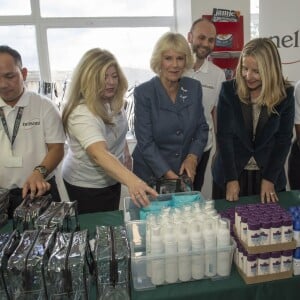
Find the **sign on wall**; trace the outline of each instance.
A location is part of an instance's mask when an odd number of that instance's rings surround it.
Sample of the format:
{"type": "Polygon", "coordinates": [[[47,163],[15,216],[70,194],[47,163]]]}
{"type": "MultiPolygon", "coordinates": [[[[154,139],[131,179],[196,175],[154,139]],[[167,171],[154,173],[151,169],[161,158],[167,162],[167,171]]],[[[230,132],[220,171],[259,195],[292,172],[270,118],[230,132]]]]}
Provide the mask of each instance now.
{"type": "Polygon", "coordinates": [[[300,1],[290,0],[260,0],[259,7],[259,33],[260,37],[270,37],[277,46],[283,63],[283,71],[286,78],[294,83],[300,80],[300,20],[299,16],[300,8],[300,1]]]}

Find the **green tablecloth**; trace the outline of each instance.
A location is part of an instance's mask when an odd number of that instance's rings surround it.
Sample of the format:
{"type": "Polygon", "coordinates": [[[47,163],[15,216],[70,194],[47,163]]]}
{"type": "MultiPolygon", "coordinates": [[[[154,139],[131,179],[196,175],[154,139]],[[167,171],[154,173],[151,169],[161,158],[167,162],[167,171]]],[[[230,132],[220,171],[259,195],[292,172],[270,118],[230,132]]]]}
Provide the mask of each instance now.
{"type": "MultiPolygon", "coordinates": [[[[206,279],[184,283],[164,285],[151,290],[143,291],[137,291],[132,288],[131,295],[133,300],[137,299],[140,300],[186,299],[191,300],[195,299],[214,300],[268,300],[298,300],[300,296],[300,276],[296,276],[291,278],[257,284],[246,285],[233,265],[230,277],[225,279],[217,280],[206,279]]],[[[80,215],[81,230],[87,228],[93,237],[96,225],[116,225],[123,224],[123,211],[117,211],[113,212],[99,213],[80,215]]],[[[260,203],[258,195],[250,197],[243,197],[237,202],[229,202],[222,200],[217,200],[215,203],[215,208],[219,211],[242,204],[253,203],[260,203]]],[[[291,191],[279,193],[280,205],[286,208],[290,206],[300,205],[300,191],[291,191]]],[[[0,230],[7,231],[12,229],[10,223],[0,230]]],[[[95,299],[94,294],[90,299],[95,299]]]]}
{"type": "MultiPolygon", "coordinates": [[[[131,293],[132,299],[144,300],[183,299],[191,300],[195,299],[214,300],[269,300],[299,300],[300,296],[300,276],[275,281],[249,285],[245,284],[243,280],[238,273],[234,265],[233,265],[231,274],[229,278],[218,280],[205,279],[203,280],[177,284],[172,284],[161,286],[151,290],[143,291],[137,291],[133,289],[131,293]]],[[[94,230],[95,224],[102,225],[122,224],[123,220],[123,216],[121,211],[116,212],[98,213],[79,216],[82,227],[94,230]]],[[[214,205],[219,212],[231,207],[242,204],[253,203],[260,203],[259,196],[242,197],[238,202],[230,202],[222,200],[217,200],[214,205]]],[[[291,191],[279,193],[280,205],[286,208],[295,205],[300,205],[300,191],[291,191]]]]}

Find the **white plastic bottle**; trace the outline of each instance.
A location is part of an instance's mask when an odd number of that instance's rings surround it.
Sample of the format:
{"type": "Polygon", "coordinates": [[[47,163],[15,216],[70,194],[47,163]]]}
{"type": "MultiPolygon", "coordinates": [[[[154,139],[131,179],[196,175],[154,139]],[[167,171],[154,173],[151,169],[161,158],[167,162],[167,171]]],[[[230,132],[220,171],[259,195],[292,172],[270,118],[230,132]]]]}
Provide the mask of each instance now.
{"type": "Polygon", "coordinates": [[[151,271],[152,275],[151,277],[151,281],[153,285],[160,285],[164,283],[165,279],[165,272],[164,251],[164,246],[162,238],[160,234],[160,227],[158,226],[154,226],[156,227],[152,227],[151,236],[151,271]]]}
{"type": "Polygon", "coordinates": [[[178,281],[178,272],[177,245],[177,239],[175,235],[175,231],[174,226],[169,226],[166,228],[165,233],[165,239],[164,237],[165,245],[165,281],[168,283],[174,283],[178,281]]]}
{"type": "Polygon", "coordinates": [[[211,277],[215,276],[217,272],[216,267],[217,263],[216,242],[216,233],[214,229],[214,224],[210,221],[209,221],[205,224],[205,228],[203,232],[205,251],[205,274],[207,277],[211,277]]]}
{"type": "Polygon", "coordinates": [[[219,227],[217,231],[217,275],[222,276],[228,276],[230,275],[231,265],[231,261],[230,240],[230,230],[229,230],[227,221],[223,219],[219,219],[219,227]]]}
{"type": "Polygon", "coordinates": [[[191,255],[191,242],[189,236],[187,232],[187,228],[185,224],[181,224],[184,225],[180,228],[180,232],[178,238],[178,270],[179,280],[182,281],[187,281],[191,280],[192,276],[191,255]]]}
{"type": "Polygon", "coordinates": [[[198,280],[203,278],[204,276],[205,265],[204,258],[204,244],[202,232],[201,232],[199,224],[195,223],[194,225],[193,223],[191,234],[190,233],[191,238],[192,250],[192,278],[198,280]]]}
{"type": "Polygon", "coordinates": [[[294,250],[293,261],[293,275],[300,275],[300,247],[299,247],[294,250]]]}
{"type": "MultiPolygon", "coordinates": [[[[150,213],[147,217],[146,222],[146,252],[147,256],[151,255],[151,234],[152,228],[153,226],[157,226],[156,217],[155,215],[151,214],[150,213]]],[[[151,258],[149,259],[147,259],[146,270],[148,278],[152,276],[151,267],[151,258]]]]}

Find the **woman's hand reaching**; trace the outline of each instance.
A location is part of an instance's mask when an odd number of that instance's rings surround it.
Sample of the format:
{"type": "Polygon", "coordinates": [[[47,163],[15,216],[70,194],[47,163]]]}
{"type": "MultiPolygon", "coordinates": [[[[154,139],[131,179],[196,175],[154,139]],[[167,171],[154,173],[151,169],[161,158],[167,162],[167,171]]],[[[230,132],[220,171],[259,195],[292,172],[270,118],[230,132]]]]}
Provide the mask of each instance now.
{"type": "Polygon", "coordinates": [[[139,179],[135,179],[132,183],[130,183],[127,185],[130,196],[132,200],[137,207],[146,206],[150,204],[150,202],[147,194],[151,195],[154,199],[155,198],[159,195],[158,194],[155,190],[150,187],[143,181],[139,179]]]}

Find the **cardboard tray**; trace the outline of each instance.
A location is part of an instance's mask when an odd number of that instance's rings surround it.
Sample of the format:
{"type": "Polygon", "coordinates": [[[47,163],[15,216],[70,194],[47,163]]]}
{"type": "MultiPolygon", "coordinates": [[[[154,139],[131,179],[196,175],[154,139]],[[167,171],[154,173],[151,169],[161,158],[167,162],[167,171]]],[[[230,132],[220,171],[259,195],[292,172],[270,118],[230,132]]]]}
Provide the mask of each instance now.
{"type": "Polygon", "coordinates": [[[246,284],[253,284],[260,283],[264,282],[277,280],[291,278],[292,276],[292,270],[287,271],[283,272],[276,273],[263,275],[259,275],[255,276],[247,277],[245,273],[236,265],[236,267],[240,275],[243,279],[246,284]]]}
{"type": "Polygon", "coordinates": [[[248,246],[245,242],[241,240],[239,236],[237,235],[235,225],[234,227],[234,231],[236,236],[238,237],[239,241],[249,254],[256,254],[270,252],[281,251],[290,250],[294,250],[296,247],[296,242],[297,241],[293,240],[290,242],[274,244],[265,245],[257,246],[248,246]]]}

